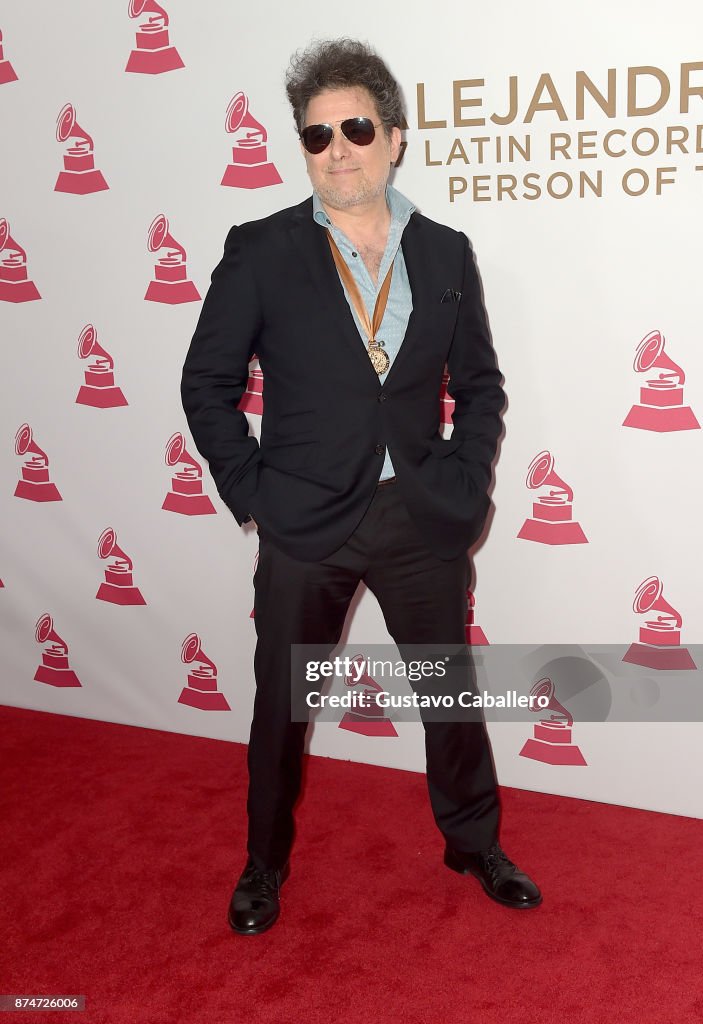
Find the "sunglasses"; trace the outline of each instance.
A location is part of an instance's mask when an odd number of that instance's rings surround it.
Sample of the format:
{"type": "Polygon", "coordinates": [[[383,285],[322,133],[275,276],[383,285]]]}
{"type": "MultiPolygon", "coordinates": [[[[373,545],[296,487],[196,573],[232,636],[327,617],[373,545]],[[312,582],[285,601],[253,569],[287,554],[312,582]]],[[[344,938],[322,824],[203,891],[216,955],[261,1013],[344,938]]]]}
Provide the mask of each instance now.
{"type": "MultiPolygon", "coordinates": [[[[356,146],[369,146],[375,138],[375,128],[382,124],[374,125],[370,118],[364,117],[347,118],[338,124],[345,138],[356,146]]],[[[300,133],[301,140],[306,150],[312,154],[318,154],[324,151],[332,141],[334,134],[334,126],[330,124],[315,124],[303,128],[300,133]]]]}

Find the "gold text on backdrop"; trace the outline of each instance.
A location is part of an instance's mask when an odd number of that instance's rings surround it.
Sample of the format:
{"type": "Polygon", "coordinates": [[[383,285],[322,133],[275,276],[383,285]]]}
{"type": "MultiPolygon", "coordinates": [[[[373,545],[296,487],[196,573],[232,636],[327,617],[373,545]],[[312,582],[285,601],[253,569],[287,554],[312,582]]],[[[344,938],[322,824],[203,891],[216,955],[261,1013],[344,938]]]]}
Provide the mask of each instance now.
{"type": "MultiPolygon", "coordinates": [[[[576,71],[572,114],[567,113],[567,105],[557,87],[550,73],[541,73],[536,84],[530,88],[522,85],[517,75],[510,75],[508,81],[507,112],[491,112],[488,120],[499,125],[508,125],[518,120],[522,97],[527,89],[528,100],[521,121],[526,124],[532,123],[535,114],[552,112],[560,121],[583,120],[586,116],[586,95],[592,102],[588,106],[599,108],[608,118],[649,116],[665,108],[672,96],[672,82],[665,71],[655,66],[635,66],[619,71],[614,68],[608,69],[605,91],[584,71],[576,71]]],[[[479,127],[487,124],[482,93],[486,85],[484,77],[451,81],[453,127],[479,127]],[[468,111],[476,112],[471,116],[467,116],[468,111]]],[[[692,96],[703,100],[703,61],[683,63],[679,66],[678,85],[673,91],[678,97],[677,109],[681,113],[688,113],[692,96]]],[[[447,128],[447,118],[432,119],[428,116],[425,83],[420,81],[417,85],[417,127],[422,130],[447,128]]]]}

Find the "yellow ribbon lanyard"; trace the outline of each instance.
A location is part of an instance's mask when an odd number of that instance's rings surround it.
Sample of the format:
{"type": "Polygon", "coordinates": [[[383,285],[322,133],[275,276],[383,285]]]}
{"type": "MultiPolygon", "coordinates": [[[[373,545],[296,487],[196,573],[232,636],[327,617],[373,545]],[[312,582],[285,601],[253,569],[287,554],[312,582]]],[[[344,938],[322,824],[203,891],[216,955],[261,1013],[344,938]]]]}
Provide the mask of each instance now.
{"type": "Polygon", "coordinates": [[[329,230],[326,231],[334,261],[341,279],[346,288],[358,317],[367,335],[367,351],[375,371],[380,375],[384,374],[390,366],[390,358],[383,348],[383,343],[377,340],[376,336],[382,322],[388,300],[393,270],[392,262],[377,296],[372,320],[369,316],[352,273],[345,261],[329,230]]]}

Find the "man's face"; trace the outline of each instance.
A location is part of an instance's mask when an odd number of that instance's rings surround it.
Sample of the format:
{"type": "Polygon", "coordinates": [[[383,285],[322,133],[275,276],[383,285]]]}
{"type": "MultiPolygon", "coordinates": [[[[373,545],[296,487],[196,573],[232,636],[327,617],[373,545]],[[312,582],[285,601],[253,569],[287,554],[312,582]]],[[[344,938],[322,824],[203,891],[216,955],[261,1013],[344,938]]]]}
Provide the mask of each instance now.
{"type": "Polygon", "coordinates": [[[398,159],[401,139],[400,129],[393,127],[390,140],[386,135],[373,99],[365,88],[327,90],[314,97],[308,104],[304,126],[323,123],[334,125],[334,136],[328,147],[320,154],[310,154],[301,146],[313,188],[325,205],[333,209],[344,210],[373,203],[379,196],[384,194],[391,163],[398,159]],[[343,119],[368,116],[376,127],[374,142],[367,146],[356,145],[346,139],[338,125],[343,119]]]}

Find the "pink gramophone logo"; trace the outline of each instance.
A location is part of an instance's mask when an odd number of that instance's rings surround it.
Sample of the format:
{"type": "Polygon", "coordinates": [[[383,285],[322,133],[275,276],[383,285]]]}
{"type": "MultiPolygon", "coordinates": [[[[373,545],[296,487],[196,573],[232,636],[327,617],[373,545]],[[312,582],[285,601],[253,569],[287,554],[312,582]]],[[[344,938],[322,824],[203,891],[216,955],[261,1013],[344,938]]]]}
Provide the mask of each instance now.
{"type": "Polygon", "coordinates": [[[218,691],[216,666],[203,652],[200,638],[197,633],[192,633],[185,640],[182,646],[181,657],[182,662],[190,666],[197,662],[194,667],[189,669],[187,685],[183,689],[178,700],[179,703],[204,711],[227,711],[232,710],[223,693],[218,691]]]}
{"type": "Polygon", "coordinates": [[[448,392],[449,375],[446,371],[443,373],[440,391],[440,420],[442,424],[449,425],[453,423],[453,414],[455,406],[454,400],[448,392]]]}
{"type": "Polygon", "coordinates": [[[114,384],[114,362],[111,356],[97,341],[97,332],[93,324],[87,324],[82,330],[78,339],[78,355],[81,360],[91,359],[84,373],[84,384],[80,387],[75,403],[102,409],[128,406],[127,401],[119,387],[114,384]]]}
{"type": "MultiPolygon", "coordinates": [[[[346,686],[350,688],[359,687],[357,692],[365,703],[345,712],[338,727],[357,734],[372,737],[398,737],[394,724],[385,716],[385,709],[376,703],[377,695],[386,692],[366,671],[356,672],[345,677],[346,686]]],[[[357,655],[350,660],[352,664],[367,668],[367,659],[362,655],[357,655]]]]}
{"type": "Polygon", "coordinates": [[[138,587],[134,585],[132,572],[133,562],[118,545],[116,533],[113,528],[106,528],[100,536],[97,551],[99,558],[109,561],[104,571],[104,582],[100,585],[95,599],[123,606],[145,605],[146,603],[138,587]]]}
{"type": "Polygon", "coordinates": [[[136,49],[132,50],[125,71],[134,73],[155,75],[182,68],[184,65],[176,48],[170,45],[168,26],[169,18],[164,8],[154,0],[129,0],[128,13],[130,18],[135,19],[145,16],[145,20],[141,21],[136,32],[136,49]]]}
{"type": "Polygon", "coordinates": [[[34,680],[58,687],[78,687],[82,685],[74,672],[70,668],[68,657],[68,644],[54,631],[52,618],[50,614],[46,613],[39,618],[36,624],[35,633],[36,641],[45,647],[42,653],[42,662],[39,666],[34,676],[34,680]]]}
{"type": "Polygon", "coordinates": [[[19,303],[40,299],[41,297],[33,281],[28,279],[27,260],[26,252],[11,236],[9,224],[5,218],[0,218],[0,301],[19,303]]]}
{"type": "Polygon", "coordinates": [[[184,435],[177,431],[171,437],[166,445],[165,462],[170,467],[181,466],[172,475],[171,486],[162,506],[164,510],[190,516],[197,515],[217,514],[213,503],[203,491],[201,464],[186,451],[184,435]]]}
{"type": "Polygon", "coordinates": [[[466,643],[472,646],[488,646],[489,642],[481,626],[475,623],[475,598],[473,592],[467,588],[468,607],[465,628],[465,633],[466,643]]]}
{"type": "Polygon", "coordinates": [[[589,543],[579,523],[573,520],[573,490],[554,471],[554,457],[546,450],[539,453],[533,460],[529,467],[525,485],[531,490],[543,489],[533,505],[533,515],[525,521],[517,536],[522,539],[550,545],[560,545],[589,543]]]}
{"type": "Polygon", "coordinates": [[[632,644],[623,658],[624,662],[638,665],[657,670],[688,670],[697,668],[687,648],[681,646],[680,629],[682,625],[682,616],[663,598],[663,586],[659,577],[653,576],[644,580],[637,589],[632,609],[638,614],[643,615],[651,614],[639,631],[639,641],[632,644]]]}
{"type": "Polygon", "coordinates": [[[161,214],[155,218],[149,229],[147,244],[149,251],[153,253],[163,251],[163,255],[158,258],[154,270],[154,279],[150,282],[144,300],[170,304],[177,304],[199,300],[201,297],[192,281],[188,279],[186,263],[186,250],[169,234],[169,224],[165,215],[161,214]]]}
{"type": "MultiPolygon", "coordinates": [[[[263,415],[263,387],[264,385],[263,374],[259,367],[250,367],[246,389],[238,405],[239,410],[246,413],[251,413],[259,416],[263,415]]],[[[257,359],[254,355],[253,359],[257,359]]]]}
{"type": "Polygon", "coordinates": [[[47,454],[34,442],[31,427],[26,422],[18,429],[15,439],[15,453],[20,456],[30,455],[23,463],[21,470],[21,478],[18,482],[14,494],[17,497],[37,502],[61,501],[62,498],[56,486],[49,479],[49,460],[47,454]]]}
{"type": "Polygon", "coordinates": [[[633,367],[637,373],[647,373],[652,371],[640,389],[640,401],[632,407],[623,423],[626,426],[649,431],[666,432],[700,429],[700,425],[690,407],[684,404],[683,385],[685,381],[685,374],[682,368],[672,361],[665,352],[665,339],[660,331],[652,331],[642,339],[636,351],[633,367]]]}
{"type": "Polygon", "coordinates": [[[273,163],[268,161],[266,129],[249,112],[248,97],[242,92],[238,92],[231,100],[226,113],[225,129],[228,134],[234,135],[232,151],[232,161],[227,167],[220,185],[248,189],[259,188],[281,183],[281,178],[273,163]]]}
{"type": "Polygon", "coordinates": [[[542,719],[533,727],[534,735],[526,741],[520,752],[520,756],[552,765],[571,766],[583,766],[588,765],[578,746],[572,742],[572,734],[573,718],[556,697],[554,684],[550,678],[546,677],[533,684],[529,695],[536,700],[530,703],[530,710],[536,713],[546,710],[551,712],[549,719],[542,719]],[[535,702],[540,697],[548,699],[547,708],[542,708],[535,702]]]}
{"type": "Polygon", "coordinates": [[[62,143],[71,143],[64,152],[63,158],[64,170],[59,173],[54,191],[78,195],[84,195],[104,190],[109,188],[101,172],[95,168],[93,138],[77,123],[75,107],[68,102],[60,112],[57,119],[56,140],[62,143]]]}
{"type": "Polygon", "coordinates": [[[18,77],[15,72],[9,60],[5,58],[4,53],[2,29],[0,31],[0,84],[7,84],[17,80],[18,77]]]}

